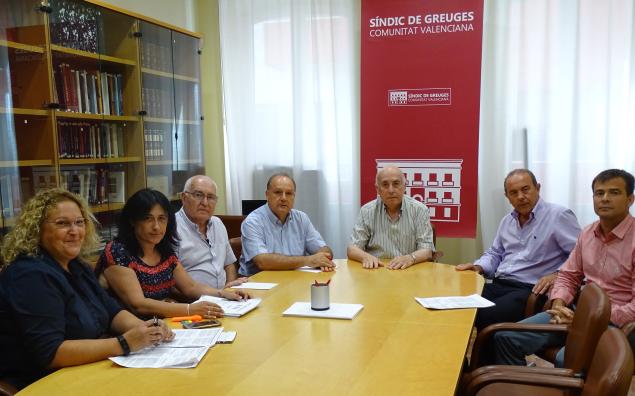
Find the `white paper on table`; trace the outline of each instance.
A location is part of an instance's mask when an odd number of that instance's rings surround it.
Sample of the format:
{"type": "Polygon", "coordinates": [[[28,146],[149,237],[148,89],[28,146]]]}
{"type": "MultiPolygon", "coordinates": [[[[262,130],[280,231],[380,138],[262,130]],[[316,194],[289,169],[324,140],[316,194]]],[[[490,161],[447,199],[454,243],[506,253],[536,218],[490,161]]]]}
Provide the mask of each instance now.
{"type": "Polygon", "coordinates": [[[163,343],[155,347],[149,347],[126,356],[111,357],[110,360],[121,366],[132,368],[189,368],[196,367],[207,351],[210,348],[215,344],[223,331],[222,327],[209,329],[174,330],[175,337],[170,343],[163,343]]]}
{"type": "Polygon", "coordinates": [[[236,331],[229,331],[225,332],[222,332],[220,336],[217,341],[217,343],[222,344],[234,343],[233,342],[236,337],[236,331]]]}
{"type": "MultiPolygon", "coordinates": [[[[306,266],[303,266],[298,268],[297,267],[296,271],[309,272],[313,273],[317,273],[322,272],[320,268],[318,266],[318,268],[306,266]]],[[[337,267],[337,266],[334,262],[335,266],[332,268],[336,269],[337,267]]]]}
{"type": "Polygon", "coordinates": [[[258,298],[254,298],[238,301],[229,300],[222,298],[212,296],[204,295],[199,298],[196,302],[203,301],[211,302],[217,304],[222,308],[224,312],[224,316],[229,317],[239,317],[249,312],[257,307],[261,303],[262,299],[258,298]]]}
{"type": "Polygon", "coordinates": [[[204,356],[209,348],[205,347],[181,348],[158,348],[149,348],[133,353],[128,356],[111,357],[110,360],[121,366],[131,368],[192,368],[196,366],[204,356]]]}
{"type": "Polygon", "coordinates": [[[195,347],[210,347],[215,344],[223,331],[223,327],[215,327],[217,328],[203,329],[179,329],[173,330],[175,337],[171,342],[161,344],[156,348],[172,348],[195,347]]]}
{"type": "Polygon", "coordinates": [[[233,286],[230,288],[235,289],[242,289],[263,290],[269,290],[273,288],[279,284],[275,283],[253,282],[246,282],[239,285],[233,286]]]}
{"type": "Polygon", "coordinates": [[[329,310],[320,311],[312,310],[310,302],[296,302],[290,306],[287,310],[283,312],[283,316],[290,316],[313,317],[322,318],[345,319],[353,319],[363,307],[363,305],[359,304],[331,303],[329,310]]]}
{"type": "Polygon", "coordinates": [[[415,300],[420,303],[423,307],[431,309],[437,309],[441,310],[452,309],[477,308],[484,308],[494,306],[494,303],[477,294],[466,296],[460,296],[438,297],[425,298],[415,297],[415,300]]]}

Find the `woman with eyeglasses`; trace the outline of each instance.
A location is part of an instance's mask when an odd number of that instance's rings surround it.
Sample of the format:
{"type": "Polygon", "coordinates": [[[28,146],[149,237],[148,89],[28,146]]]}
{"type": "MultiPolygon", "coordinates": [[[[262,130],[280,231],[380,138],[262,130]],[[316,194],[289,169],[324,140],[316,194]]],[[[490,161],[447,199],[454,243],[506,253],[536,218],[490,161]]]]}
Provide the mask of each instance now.
{"type": "Polygon", "coordinates": [[[125,310],[101,288],[92,270],[83,260],[86,255],[94,252],[98,244],[93,217],[83,199],[65,190],[58,188],[39,192],[26,204],[13,229],[5,236],[0,252],[4,265],[0,274],[0,369],[0,379],[19,389],[58,368],[94,362],[114,356],[123,355],[163,341],[170,341],[175,335],[161,322],[157,327],[153,321],[144,322],[125,310]]]}
{"type": "Polygon", "coordinates": [[[174,252],[178,242],[175,216],[168,200],[161,192],[150,189],[142,189],[130,197],[122,209],[118,226],[118,235],[113,242],[108,243],[97,264],[97,273],[103,273],[110,287],[123,303],[139,316],[148,317],[155,315],[167,317],[199,315],[205,318],[216,318],[224,316],[220,306],[210,302],[184,303],[167,302],[174,287],[188,300],[195,300],[205,294],[235,300],[241,300],[250,297],[245,291],[219,290],[194,281],[185,270],[174,252]]]}

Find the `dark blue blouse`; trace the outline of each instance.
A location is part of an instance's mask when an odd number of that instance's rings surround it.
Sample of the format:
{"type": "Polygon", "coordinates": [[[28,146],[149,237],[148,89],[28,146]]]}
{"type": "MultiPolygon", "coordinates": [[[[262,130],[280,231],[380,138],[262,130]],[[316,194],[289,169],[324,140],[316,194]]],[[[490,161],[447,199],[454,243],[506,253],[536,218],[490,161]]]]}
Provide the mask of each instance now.
{"type": "Polygon", "coordinates": [[[117,302],[102,289],[90,268],[78,260],[70,261],[68,273],[52,258],[47,253],[36,257],[20,256],[0,274],[0,352],[0,378],[7,380],[20,388],[51,372],[48,368],[53,359],[57,350],[64,340],[87,339],[97,339],[108,333],[112,319],[122,309],[117,302]]]}

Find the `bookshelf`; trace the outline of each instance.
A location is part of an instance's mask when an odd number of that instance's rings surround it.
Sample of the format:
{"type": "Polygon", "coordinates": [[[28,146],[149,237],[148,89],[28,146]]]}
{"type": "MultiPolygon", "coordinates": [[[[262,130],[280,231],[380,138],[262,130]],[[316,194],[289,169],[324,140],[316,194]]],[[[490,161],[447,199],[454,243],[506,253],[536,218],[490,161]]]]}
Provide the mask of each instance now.
{"type": "Polygon", "coordinates": [[[117,213],[131,194],[144,187],[154,187],[174,199],[190,175],[203,172],[200,78],[200,36],[96,0],[0,0],[0,88],[0,213],[0,237],[14,224],[23,204],[40,189],[61,186],[84,196],[103,227],[103,237],[109,239],[117,213]]]}

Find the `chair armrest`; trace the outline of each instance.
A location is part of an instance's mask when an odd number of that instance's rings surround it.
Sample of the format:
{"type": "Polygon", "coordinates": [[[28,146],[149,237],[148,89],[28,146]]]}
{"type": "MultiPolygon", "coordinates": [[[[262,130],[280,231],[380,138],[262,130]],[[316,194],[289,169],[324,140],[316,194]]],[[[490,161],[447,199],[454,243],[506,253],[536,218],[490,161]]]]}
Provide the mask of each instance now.
{"type": "Polygon", "coordinates": [[[479,358],[480,350],[485,343],[498,331],[517,331],[540,332],[555,332],[566,333],[568,330],[568,325],[560,324],[536,324],[514,323],[498,323],[489,326],[484,329],[478,334],[473,347],[470,362],[470,371],[471,371],[479,367],[479,358]]]}
{"type": "Polygon", "coordinates": [[[476,369],[470,373],[470,378],[475,378],[480,375],[488,373],[497,372],[520,373],[550,375],[569,377],[573,377],[575,374],[573,370],[564,368],[535,367],[500,365],[491,365],[487,366],[483,366],[476,369]]]}
{"type": "Polygon", "coordinates": [[[635,330],[635,320],[634,322],[630,322],[621,327],[621,329],[627,337],[635,330]]]}
{"type": "Polygon", "coordinates": [[[483,388],[488,385],[495,383],[504,383],[513,384],[532,385],[546,387],[552,387],[570,389],[582,389],[584,384],[583,379],[572,377],[536,374],[528,374],[517,372],[506,372],[496,372],[486,373],[473,378],[464,391],[464,395],[471,396],[475,395],[483,388]]]}

